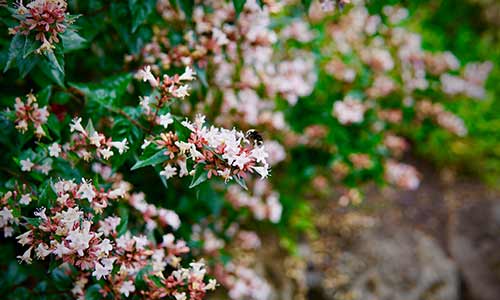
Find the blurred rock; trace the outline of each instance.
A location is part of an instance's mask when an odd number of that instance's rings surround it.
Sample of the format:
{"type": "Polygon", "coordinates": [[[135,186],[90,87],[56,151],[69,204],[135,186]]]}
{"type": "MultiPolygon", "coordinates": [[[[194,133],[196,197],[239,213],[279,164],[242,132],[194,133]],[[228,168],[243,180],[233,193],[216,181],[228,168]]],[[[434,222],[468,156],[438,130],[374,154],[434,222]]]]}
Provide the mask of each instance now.
{"type": "Polygon", "coordinates": [[[457,209],[450,222],[449,250],[461,271],[469,294],[475,299],[480,300],[496,300],[500,299],[500,203],[499,199],[490,199],[492,200],[469,201],[457,209]]]}
{"type": "MultiPolygon", "coordinates": [[[[455,265],[432,238],[418,231],[397,227],[390,228],[381,226],[364,229],[350,244],[349,249],[341,249],[332,267],[335,271],[323,279],[321,287],[317,287],[312,291],[320,289],[324,299],[379,300],[458,300],[458,274],[455,265]]],[[[317,272],[311,275],[317,276],[317,272]]]]}

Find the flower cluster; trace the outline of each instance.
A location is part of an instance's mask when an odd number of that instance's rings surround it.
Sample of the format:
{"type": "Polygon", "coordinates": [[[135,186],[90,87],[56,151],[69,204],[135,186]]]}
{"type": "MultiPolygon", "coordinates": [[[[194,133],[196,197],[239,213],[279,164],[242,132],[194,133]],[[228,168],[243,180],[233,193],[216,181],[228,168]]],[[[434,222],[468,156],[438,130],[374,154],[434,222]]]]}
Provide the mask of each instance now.
{"type": "Polygon", "coordinates": [[[227,200],[237,209],[244,208],[248,208],[252,213],[255,219],[260,220],[268,220],[276,224],[280,220],[282,211],[282,206],[279,200],[279,194],[271,189],[271,186],[266,181],[255,181],[252,188],[252,193],[243,190],[239,187],[235,185],[229,186],[226,196],[227,200]]]}
{"type": "Polygon", "coordinates": [[[55,48],[54,44],[59,43],[59,39],[58,35],[62,33],[66,30],[68,24],[67,13],[66,14],[67,4],[65,0],[33,0],[25,6],[22,2],[19,2],[14,17],[19,20],[19,25],[9,29],[10,34],[15,34],[19,33],[25,35],[33,34],[36,40],[42,43],[36,52],[51,51],[55,48]]]}
{"type": "Polygon", "coordinates": [[[26,96],[26,101],[22,101],[18,96],[15,100],[15,119],[16,129],[22,133],[25,133],[31,126],[34,128],[34,132],[38,139],[46,135],[43,125],[47,122],[49,114],[47,106],[39,107],[39,104],[37,102],[37,98],[31,93],[26,96]]]}
{"type": "MultiPolygon", "coordinates": [[[[112,200],[127,198],[129,187],[122,184],[118,187],[108,190],[98,189],[89,181],[82,179],[81,184],[70,180],[62,180],[55,183],[52,187],[57,198],[49,211],[42,207],[35,210],[35,217],[24,225],[28,230],[16,238],[21,245],[29,247],[22,255],[18,256],[20,261],[30,264],[34,258],[41,260],[51,257],[61,263],[68,263],[79,270],[73,294],[79,298],[84,296],[84,289],[91,276],[97,280],[106,279],[106,286],[99,291],[104,296],[109,293],[128,296],[137,291],[134,284],[137,273],[142,272],[149,288],[140,292],[151,299],[159,299],[169,295],[176,296],[187,292],[192,299],[201,299],[207,290],[215,288],[215,281],[205,284],[203,280],[206,272],[203,263],[192,263],[189,269],[179,268],[180,255],[187,253],[189,249],[184,241],[175,239],[172,233],[164,235],[162,243],[156,243],[143,234],[133,235],[128,231],[121,229],[123,223],[121,218],[113,215],[105,217],[98,223],[93,222],[94,217],[101,215],[112,200]],[[178,268],[165,278],[162,273],[167,267],[178,268]],[[160,280],[159,284],[151,276],[156,277],[160,280]],[[90,206],[91,210],[81,208],[90,206]]],[[[2,225],[15,223],[11,210],[4,206],[2,212],[2,225]]],[[[13,194],[9,193],[3,196],[2,205],[13,194]]],[[[19,201],[21,205],[27,197],[23,195],[19,201]]]]}
{"type": "Polygon", "coordinates": [[[49,151],[50,156],[57,157],[60,155],[66,155],[67,150],[75,153],[86,161],[88,161],[94,157],[107,160],[114,155],[112,150],[113,148],[117,150],[119,154],[122,154],[128,150],[128,141],[124,139],[120,141],[114,141],[110,138],[108,138],[94,129],[90,120],[86,128],[81,125],[82,119],[79,117],[73,119],[72,123],[70,125],[70,132],[74,132],[73,133],[71,142],[62,146],[65,151],[61,154],[61,145],[55,143],[50,146],[49,151]]]}

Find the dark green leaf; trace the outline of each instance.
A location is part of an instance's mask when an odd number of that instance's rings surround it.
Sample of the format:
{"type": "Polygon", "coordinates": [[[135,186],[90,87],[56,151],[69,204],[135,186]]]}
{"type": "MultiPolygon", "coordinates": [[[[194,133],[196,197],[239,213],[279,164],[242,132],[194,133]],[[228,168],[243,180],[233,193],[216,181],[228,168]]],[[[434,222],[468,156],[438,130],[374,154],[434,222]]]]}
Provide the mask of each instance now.
{"type": "Polygon", "coordinates": [[[66,30],[65,32],[60,35],[64,49],[65,53],[85,48],[87,45],[87,41],[76,32],[73,30],[66,30]]]}
{"type": "Polygon", "coordinates": [[[187,18],[188,19],[190,20],[191,19],[194,6],[194,0],[179,0],[179,4],[182,10],[185,14],[187,18]]]}
{"type": "Polygon", "coordinates": [[[234,179],[244,190],[248,190],[245,180],[241,177],[237,175],[235,177],[234,175],[234,179]]]}
{"type": "Polygon", "coordinates": [[[312,0],[302,0],[302,2],[306,10],[306,14],[308,12],[312,2],[312,0]]]}
{"type": "Polygon", "coordinates": [[[235,11],[237,16],[239,16],[239,15],[243,9],[245,4],[246,0],[233,0],[233,3],[235,11]]]}
{"type": "Polygon", "coordinates": [[[48,105],[50,96],[51,96],[52,92],[52,87],[53,86],[49,85],[44,88],[44,89],[37,93],[36,98],[37,96],[37,102],[38,102],[40,106],[44,106],[48,105]]]}
{"type": "MultiPolygon", "coordinates": [[[[45,59],[41,59],[38,65],[43,73],[50,78],[54,82],[58,84],[59,86],[64,87],[64,80],[65,76],[64,71],[64,60],[63,53],[59,52],[57,53],[51,52],[45,53],[45,59]]],[[[28,58],[33,57],[32,55],[28,58]]]]}
{"type": "Polygon", "coordinates": [[[23,218],[27,223],[36,227],[38,227],[39,226],[41,222],[40,218],[36,217],[38,218],[33,218],[23,217],[23,218]]]}
{"type": "Polygon", "coordinates": [[[99,300],[104,299],[99,291],[101,290],[101,286],[99,284],[95,284],[86,289],[85,296],[85,300],[99,300]]]}
{"type": "Polygon", "coordinates": [[[121,235],[125,234],[128,229],[129,210],[128,208],[124,206],[120,206],[118,212],[121,219],[120,223],[117,227],[117,235],[119,236],[123,236],[121,235]]]}
{"type": "Polygon", "coordinates": [[[139,26],[143,24],[155,8],[156,0],[129,0],[129,6],[132,16],[132,32],[135,32],[139,26]]]}
{"type": "Polygon", "coordinates": [[[25,41],[25,37],[20,34],[16,34],[11,41],[8,54],[8,59],[4,69],[3,72],[6,72],[11,67],[12,63],[16,61],[17,58],[22,56],[22,53],[25,41]]]}
{"type": "Polygon", "coordinates": [[[204,168],[205,165],[203,164],[199,164],[196,166],[195,173],[196,174],[194,174],[191,182],[189,188],[193,188],[207,180],[207,172],[204,168]]]}
{"type": "Polygon", "coordinates": [[[87,99],[107,108],[121,108],[123,101],[123,97],[126,92],[127,88],[130,83],[132,79],[132,74],[127,73],[114,76],[107,79],[98,84],[90,83],[70,83],[70,87],[71,86],[79,90],[86,95],[87,99]]]}
{"type": "Polygon", "coordinates": [[[165,155],[165,150],[160,150],[160,151],[153,155],[153,156],[137,161],[135,165],[131,168],[131,170],[135,170],[146,166],[155,165],[163,162],[169,159],[169,156],[165,155]]]}

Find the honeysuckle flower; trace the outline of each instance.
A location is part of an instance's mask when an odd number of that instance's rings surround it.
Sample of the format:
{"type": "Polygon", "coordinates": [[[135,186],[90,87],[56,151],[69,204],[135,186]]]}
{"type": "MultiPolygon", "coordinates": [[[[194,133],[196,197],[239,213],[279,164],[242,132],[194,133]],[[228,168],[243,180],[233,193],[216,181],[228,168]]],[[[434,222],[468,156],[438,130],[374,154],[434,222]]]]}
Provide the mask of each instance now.
{"type": "Polygon", "coordinates": [[[49,249],[49,248],[46,244],[42,243],[40,243],[35,249],[36,258],[43,259],[52,253],[53,251],[49,249]]]}
{"type": "Polygon", "coordinates": [[[57,143],[52,143],[48,148],[49,152],[49,156],[54,157],[59,157],[59,156],[61,152],[61,146],[57,143]]]}
{"type": "Polygon", "coordinates": [[[32,243],[33,240],[32,235],[32,230],[30,230],[26,232],[16,237],[16,238],[20,244],[24,246],[28,244],[32,243]]]}
{"type": "Polygon", "coordinates": [[[104,148],[98,149],[98,151],[102,156],[104,160],[108,160],[111,156],[113,156],[114,153],[112,152],[110,147],[106,147],[108,148],[104,148]]]}
{"type": "Polygon", "coordinates": [[[148,81],[150,85],[154,88],[158,86],[159,84],[159,82],[151,72],[151,66],[147,65],[149,66],[145,66],[144,69],[139,70],[136,75],[136,76],[139,80],[143,80],[144,82],[148,81]]]}
{"type": "Polygon", "coordinates": [[[37,171],[38,170],[45,175],[49,175],[48,174],[52,169],[52,165],[51,161],[46,161],[45,163],[36,167],[37,171]]]}
{"type": "Polygon", "coordinates": [[[189,96],[189,85],[182,85],[180,86],[175,88],[171,88],[169,92],[174,96],[174,97],[183,99],[184,98],[187,96],[189,96]]]}
{"type": "Polygon", "coordinates": [[[159,173],[161,174],[159,175],[167,177],[165,178],[168,179],[176,175],[177,173],[177,169],[169,164],[167,164],[164,169],[164,170],[159,173]]]}
{"type": "Polygon", "coordinates": [[[89,137],[90,143],[95,146],[98,147],[102,146],[101,145],[101,140],[103,139],[103,135],[100,134],[96,131],[94,131],[89,137]]]}
{"type": "Polygon", "coordinates": [[[32,161],[28,158],[24,160],[22,160],[20,161],[21,167],[21,171],[27,172],[31,171],[35,164],[31,162],[32,161]]]}
{"type": "Polygon", "coordinates": [[[27,264],[31,264],[32,263],[31,252],[33,248],[33,246],[32,246],[27,250],[26,250],[22,256],[17,256],[20,262],[23,262],[27,264]]]}
{"type": "Polygon", "coordinates": [[[115,147],[118,150],[119,154],[122,154],[129,149],[127,145],[128,143],[127,139],[125,137],[122,141],[116,142],[118,141],[111,142],[111,146],[115,147]]]}
{"type": "Polygon", "coordinates": [[[54,247],[53,254],[57,255],[60,258],[64,257],[63,256],[68,254],[72,252],[71,249],[67,248],[64,243],[65,242],[58,243],[60,242],[53,241],[52,245],[54,247]]]}
{"type": "Polygon", "coordinates": [[[342,101],[335,101],[333,109],[333,114],[338,120],[341,124],[346,124],[359,123],[363,121],[364,117],[365,106],[363,104],[360,100],[349,97],[347,97],[342,101]]]}
{"type": "Polygon", "coordinates": [[[101,280],[99,279],[104,278],[110,274],[110,270],[107,268],[106,268],[98,262],[95,262],[95,268],[93,272],[92,271],[92,275],[96,277],[97,280],[101,280]]]}
{"type": "Polygon", "coordinates": [[[179,78],[179,80],[183,81],[181,80],[191,81],[195,79],[197,79],[193,76],[197,74],[188,66],[187,65],[184,72],[179,78]]]}
{"type": "Polygon", "coordinates": [[[94,188],[90,181],[88,182],[84,180],[86,179],[82,179],[82,183],[79,188],[77,193],[81,199],[86,199],[91,202],[96,196],[96,191],[95,193],[94,188]]]}
{"type": "Polygon", "coordinates": [[[90,229],[91,223],[88,221],[83,221],[81,227],[74,230],[70,231],[66,238],[69,242],[70,249],[77,252],[79,256],[84,256],[84,250],[88,249],[90,240],[93,238],[93,234],[91,234],[90,229]]]}
{"type": "Polygon", "coordinates": [[[31,202],[32,198],[31,200],[31,195],[29,194],[24,194],[19,201],[20,204],[25,205],[27,205],[31,202]]]}
{"type": "Polygon", "coordinates": [[[142,146],[141,144],[141,149],[145,149],[146,148],[150,145],[152,141],[150,140],[144,139],[142,146]]]}
{"type": "Polygon", "coordinates": [[[124,281],[120,287],[119,292],[127,297],[129,297],[130,293],[133,293],[135,290],[135,286],[132,281],[124,281]]]}
{"type": "Polygon", "coordinates": [[[169,128],[167,127],[174,122],[174,119],[173,119],[171,114],[169,113],[167,113],[167,114],[159,116],[159,121],[157,122],[165,128],[169,128]]]}
{"type": "Polygon", "coordinates": [[[175,298],[175,300],[187,300],[187,297],[185,292],[179,293],[175,292],[173,295],[175,298]]]}
{"type": "Polygon", "coordinates": [[[76,131],[81,133],[85,135],[87,134],[85,130],[82,126],[81,123],[82,119],[79,117],[73,119],[71,124],[70,125],[70,132],[72,132],[76,131]]]}

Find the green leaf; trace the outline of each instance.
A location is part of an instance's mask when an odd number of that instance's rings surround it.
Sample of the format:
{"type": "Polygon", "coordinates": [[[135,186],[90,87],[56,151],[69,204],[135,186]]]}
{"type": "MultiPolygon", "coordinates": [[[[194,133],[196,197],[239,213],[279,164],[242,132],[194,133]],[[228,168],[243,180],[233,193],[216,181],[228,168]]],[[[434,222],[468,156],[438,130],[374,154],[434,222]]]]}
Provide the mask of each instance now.
{"type": "Polygon", "coordinates": [[[246,2],[246,0],[233,0],[233,5],[237,16],[239,16],[239,15],[243,9],[246,2]]]}
{"type": "Polygon", "coordinates": [[[9,49],[7,62],[3,71],[4,72],[5,72],[10,69],[12,63],[16,61],[16,59],[22,55],[22,53],[24,46],[25,41],[25,37],[20,34],[16,34],[11,41],[9,49]]]}
{"type": "Polygon", "coordinates": [[[194,66],[197,76],[204,87],[208,87],[208,84],[206,70],[205,68],[201,68],[197,66],[197,64],[194,65],[194,66]]]}
{"type": "Polygon", "coordinates": [[[146,166],[155,165],[163,162],[169,159],[169,156],[165,155],[165,150],[161,150],[149,158],[137,161],[135,165],[131,168],[131,170],[135,170],[146,166]]]}
{"type": "Polygon", "coordinates": [[[117,235],[120,236],[121,236],[127,232],[128,227],[129,213],[129,209],[125,206],[120,206],[118,210],[119,217],[121,218],[120,224],[117,227],[117,235]]]}
{"type": "Polygon", "coordinates": [[[248,188],[244,179],[241,177],[237,175],[233,177],[237,184],[238,183],[244,190],[248,190],[248,188]]]}
{"type": "Polygon", "coordinates": [[[87,45],[87,41],[76,32],[73,30],[66,30],[60,35],[64,49],[65,53],[85,48],[87,45]]]}
{"type": "Polygon", "coordinates": [[[58,58],[56,56],[53,51],[49,51],[45,53],[45,57],[49,60],[50,64],[52,64],[52,67],[56,68],[58,71],[63,73],[64,75],[64,70],[60,63],[59,62],[58,58]]]}
{"type": "Polygon", "coordinates": [[[23,49],[23,52],[22,59],[25,59],[32,54],[33,54],[34,51],[37,50],[37,42],[32,40],[27,37],[26,37],[23,49]]]}
{"type": "Polygon", "coordinates": [[[132,32],[134,33],[140,25],[142,25],[153,11],[155,7],[156,0],[129,0],[129,8],[131,12],[132,16],[132,32]]]}
{"type": "Polygon", "coordinates": [[[72,285],[73,282],[71,278],[64,269],[60,268],[55,268],[51,273],[52,282],[53,282],[55,286],[58,290],[63,291],[70,289],[71,289],[72,285]]]}
{"type": "Polygon", "coordinates": [[[53,52],[48,52],[44,54],[45,59],[40,60],[39,64],[38,64],[42,72],[60,86],[64,88],[64,80],[65,76],[64,71],[64,56],[62,52],[55,53],[53,52]]]}
{"type": "Polygon", "coordinates": [[[312,2],[312,0],[302,0],[302,4],[303,4],[306,10],[306,14],[308,12],[312,2]]]}
{"type": "Polygon", "coordinates": [[[85,296],[85,300],[99,300],[103,299],[103,298],[100,292],[101,288],[102,287],[98,284],[95,284],[86,289],[85,296]]]}
{"type": "Polygon", "coordinates": [[[44,89],[37,93],[36,97],[39,104],[41,107],[48,105],[50,96],[51,96],[52,92],[52,87],[53,86],[49,85],[44,88],[44,89]]]}
{"type": "Polygon", "coordinates": [[[123,98],[132,79],[132,73],[127,73],[114,76],[107,79],[98,84],[92,83],[69,83],[69,85],[81,91],[86,96],[87,100],[94,102],[106,108],[120,108],[123,104],[123,98]]]}
{"type": "Polygon", "coordinates": [[[179,4],[182,10],[185,14],[188,20],[191,20],[193,10],[194,6],[194,0],[179,0],[179,4]]]}
{"type": "Polygon", "coordinates": [[[204,168],[205,165],[203,164],[198,164],[195,169],[195,173],[190,184],[189,188],[193,188],[202,183],[208,179],[207,174],[208,173],[204,168]]]}
{"type": "Polygon", "coordinates": [[[39,226],[41,222],[40,218],[36,217],[38,218],[33,218],[23,217],[23,218],[27,223],[36,227],[38,227],[39,226]]]}

